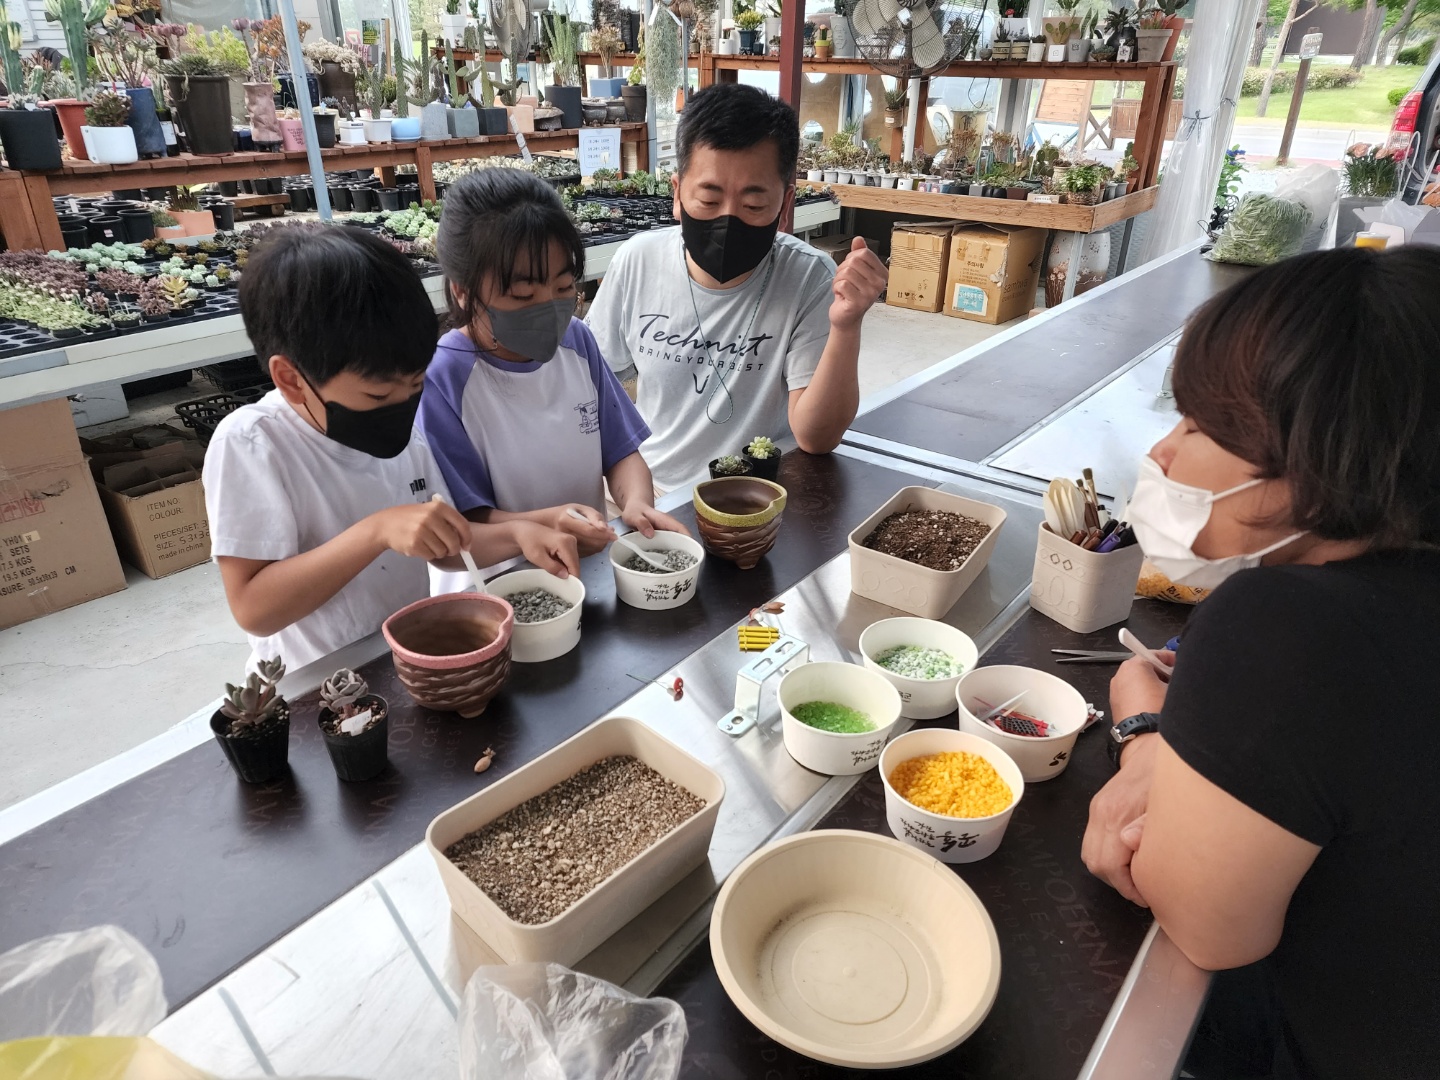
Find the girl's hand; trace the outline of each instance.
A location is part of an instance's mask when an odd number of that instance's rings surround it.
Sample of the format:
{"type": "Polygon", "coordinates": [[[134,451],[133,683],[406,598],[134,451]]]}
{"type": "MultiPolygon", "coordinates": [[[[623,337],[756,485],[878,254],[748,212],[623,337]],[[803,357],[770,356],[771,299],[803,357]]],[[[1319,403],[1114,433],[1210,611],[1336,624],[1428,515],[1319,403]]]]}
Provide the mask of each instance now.
{"type": "Polygon", "coordinates": [[[1121,771],[1104,785],[1091,801],[1087,826],[1082,842],[1082,858],[1090,872],[1108,883],[1128,899],[1142,906],[1149,906],[1134,884],[1130,868],[1132,859],[1141,842],[1144,816],[1147,810],[1159,736],[1153,733],[1139,736],[1124,748],[1121,771]]]}
{"type": "Polygon", "coordinates": [[[537,522],[519,520],[512,522],[515,540],[522,554],[530,563],[560,578],[579,575],[579,555],[575,536],[558,530],[547,528],[537,522]]]}
{"type": "Polygon", "coordinates": [[[632,503],[622,511],[621,520],[628,526],[648,538],[653,536],[657,530],[677,533],[688,536],[689,532],[683,524],[669,515],[659,511],[649,505],[632,503]]]}
{"type": "Polygon", "coordinates": [[[582,557],[597,553],[615,539],[615,532],[610,528],[603,515],[591,507],[571,503],[554,508],[554,528],[574,537],[582,557]],[[571,514],[572,509],[583,517],[579,519],[571,514]]]}
{"type": "MultiPolygon", "coordinates": [[[[1141,713],[1158,713],[1162,710],[1168,686],[1150,664],[1137,657],[1126,661],[1121,665],[1110,684],[1111,723],[1116,723],[1141,713]]],[[[1158,650],[1155,655],[1163,662],[1173,667],[1176,653],[1166,650],[1158,650]]]]}

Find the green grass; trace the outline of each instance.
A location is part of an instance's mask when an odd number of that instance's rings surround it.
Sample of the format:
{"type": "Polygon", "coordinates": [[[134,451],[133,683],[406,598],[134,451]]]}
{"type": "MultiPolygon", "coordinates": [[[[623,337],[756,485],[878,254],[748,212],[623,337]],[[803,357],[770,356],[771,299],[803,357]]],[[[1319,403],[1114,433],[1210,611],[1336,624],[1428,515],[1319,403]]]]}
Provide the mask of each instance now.
{"type": "MultiPolygon", "coordinates": [[[[1307,91],[1301,106],[1300,121],[1312,125],[1388,130],[1396,109],[1387,100],[1387,93],[1394,87],[1410,90],[1425,69],[1413,66],[1394,65],[1387,67],[1368,67],[1364,69],[1364,78],[1354,86],[1340,89],[1307,91]]],[[[1272,94],[1265,119],[1283,122],[1290,108],[1291,94],[1272,94]]],[[[1256,118],[1257,97],[1241,98],[1237,115],[1242,118],[1256,118]]],[[[1286,63],[1281,68],[1295,69],[1299,64],[1286,63]]]]}

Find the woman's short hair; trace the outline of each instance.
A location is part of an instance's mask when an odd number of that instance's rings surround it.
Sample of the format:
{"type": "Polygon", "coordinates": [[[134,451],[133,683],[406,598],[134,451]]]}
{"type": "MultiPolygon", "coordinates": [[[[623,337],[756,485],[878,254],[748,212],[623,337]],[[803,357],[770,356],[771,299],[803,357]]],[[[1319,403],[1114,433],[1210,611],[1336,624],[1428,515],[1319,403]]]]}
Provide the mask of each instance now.
{"type": "Polygon", "coordinates": [[[1177,408],[1220,446],[1255,466],[1260,477],[1287,481],[1292,495],[1289,523],[1325,540],[1368,540],[1377,549],[1440,543],[1440,247],[1405,246],[1389,251],[1348,248],[1302,255],[1259,271],[1208,302],[1190,318],[1176,353],[1173,381],[1177,408]]]}

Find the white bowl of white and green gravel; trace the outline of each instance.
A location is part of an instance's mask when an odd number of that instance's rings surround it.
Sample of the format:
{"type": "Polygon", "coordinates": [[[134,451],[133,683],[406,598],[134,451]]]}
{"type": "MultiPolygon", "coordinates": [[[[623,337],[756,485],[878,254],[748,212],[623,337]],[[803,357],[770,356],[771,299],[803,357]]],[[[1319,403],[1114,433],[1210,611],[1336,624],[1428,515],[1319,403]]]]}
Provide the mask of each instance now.
{"type": "Polygon", "coordinates": [[[688,536],[675,532],[657,531],[654,536],[647,538],[637,532],[627,533],[624,538],[632,545],[663,558],[683,562],[686,555],[693,561],[684,567],[668,573],[649,570],[635,570],[627,568],[626,563],[639,558],[622,545],[612,544],[609,550],[618,599],[630,606],[651,611],[671,609],[686,604],[695,594],[698,579],[706,554],[700,543],[688,536]]]}
{"type": "Polygon", "coordinates": [[[961,677],[977,665],[978,649],[969,636],[947,623],[915,617],[897,617],[876,622],[863,631],[859,640],[864,666],[885,678],[899,693],[902,701],[901,716],[919,720],[935,719],[956,711],[956,687],[961,677]]]}
{"type": "Polygon", "coordinates": [[[523,663],[543,662],[561,656],[575,648],[581,638],[581,616],[586,590],[579,577],[559,578],[539,569],[524,569],[504,575],[488,583],[488,591],[510,602],[515,611],[511,645],[512,661],[523,663]]]}

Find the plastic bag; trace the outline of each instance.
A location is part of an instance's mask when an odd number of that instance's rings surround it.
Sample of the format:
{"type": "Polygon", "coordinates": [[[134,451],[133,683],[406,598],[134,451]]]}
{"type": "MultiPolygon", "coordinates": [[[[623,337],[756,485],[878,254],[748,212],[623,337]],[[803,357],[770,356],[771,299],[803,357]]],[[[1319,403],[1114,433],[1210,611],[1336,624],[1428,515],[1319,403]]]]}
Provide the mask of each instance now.
{"type": "Polygon", "coordinates": [[[607,982],[554,964],[531,963],[477,968],[465,989],[459,1015],[459,1055],[461,1080],[672,1080],[679,1076],[688,1027],[680,1005],[665,998],[640,999],[607,982]]]}
{"type": "Polygon", "coordinates": [[[1209,590],[1195,587],[1176,584],[1146,559],[1142,564],[1136,592],[1141,597],[1189,605],[1197,604],[1209,595],[1209,590]]]}
{"type": "Polygon", "coordinates": [[[1260,266],[1279,262],[1300,252],[1312,219],[1310,211],[1303,203],[1268,194],[1252,193],[1244,196],[1227,221],[1208,256],[1212,261],[1260,266]]]}
{"type": "Polygon", "coordinates": [[[1435,211],[1425,206],[1414,206],[1396,197],[1376,207],[1361,207],[1356,210],[1356,216],[1369,230],[1376,225],[1391,227],[1383,230],[1393,237],[1395,228],[1400,230],[1401,237],[1392,238],[1387,247],[1411,242],[1417,229],[1435,211]]]}
{"type": "Polygon", "coordinates": [[[0,1041],[51,1035],[94,1035],[109,1036],[144,1035],[166,1015],[166,1006],[161,975],[156,960],[133,936],[116,926],[104,925],[34,940],[0,955],[0,1041]]]}

